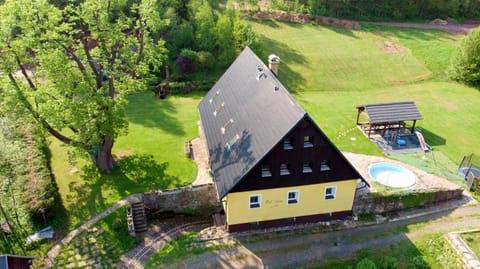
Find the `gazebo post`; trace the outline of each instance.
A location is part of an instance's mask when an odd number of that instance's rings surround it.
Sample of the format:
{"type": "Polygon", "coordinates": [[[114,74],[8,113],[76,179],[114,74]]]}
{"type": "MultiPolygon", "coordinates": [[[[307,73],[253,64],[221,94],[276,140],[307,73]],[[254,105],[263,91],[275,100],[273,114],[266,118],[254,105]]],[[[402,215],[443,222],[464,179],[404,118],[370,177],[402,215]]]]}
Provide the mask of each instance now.
{"type": "Polygon", "coordinates": [[[416,120],[413,120],[413,125],[411,131],[413,134],[414,132],[415,127],[416,123],[416,120]]]}
{"type": "Polygon", "coordinates": [[[360,112],[361,108],[358,108],[357,118],[356,121],[356,125],[359,125],[359,119],[361,111],[360,112]]]}

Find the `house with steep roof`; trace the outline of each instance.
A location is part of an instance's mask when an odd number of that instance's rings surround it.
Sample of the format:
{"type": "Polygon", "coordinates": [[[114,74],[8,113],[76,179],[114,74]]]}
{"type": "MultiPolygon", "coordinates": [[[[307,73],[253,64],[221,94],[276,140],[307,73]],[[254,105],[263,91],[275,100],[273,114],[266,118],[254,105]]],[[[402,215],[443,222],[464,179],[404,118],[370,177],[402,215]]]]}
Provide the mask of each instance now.
{"type": "Polygon", "coordinates": [[[231,232],[257,228],[273,227],[301,223],[344,218],[351,214],[353,203],[358,181],[365,181],[361,176],[302,108],[277,78],[279,58],[272,55],[269,59],[270,67],[266,66],[247,46],[197,106],[200,114],[202,132],[208,148],[210,166],[217,192],[226,214],[226,227],[231,232]]]}

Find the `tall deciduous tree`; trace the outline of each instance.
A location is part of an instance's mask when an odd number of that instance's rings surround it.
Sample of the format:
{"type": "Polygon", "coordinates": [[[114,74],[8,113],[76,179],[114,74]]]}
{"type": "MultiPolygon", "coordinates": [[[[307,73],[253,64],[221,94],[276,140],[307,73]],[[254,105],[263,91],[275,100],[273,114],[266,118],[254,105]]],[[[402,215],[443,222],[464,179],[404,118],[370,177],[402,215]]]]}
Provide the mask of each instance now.
{"type": "Polygon", "coordinates": [[[469,33],[467,37],[462,41],[453,59],[449,72],[450,77],[454,79],[476,87],[480,87],[480,29],[476,29],[469,33]]]}
{"type": "Polygon", "coordinates": [[[165,24],[156,11],[156,0],[134,0],[130,1],[110,0],[99,1],[93,0],[73,1],[60,9],[50,4],[48,0],[7,0],[0,8],[0,70],[8,79],[3,88],[8,97],[16,97],[20,104],[15,108],[32,116],[38,124],[59,140],[83,152],[88,152],[99,169],[109,171],[116,165],[111,152],[115,138],[126,131],[127,123],[123,108],[127,94],[145,89],[149,72],[162,65],[165,53],[163,42],[152,40],[151,33],[158,30],[165,24]]]}

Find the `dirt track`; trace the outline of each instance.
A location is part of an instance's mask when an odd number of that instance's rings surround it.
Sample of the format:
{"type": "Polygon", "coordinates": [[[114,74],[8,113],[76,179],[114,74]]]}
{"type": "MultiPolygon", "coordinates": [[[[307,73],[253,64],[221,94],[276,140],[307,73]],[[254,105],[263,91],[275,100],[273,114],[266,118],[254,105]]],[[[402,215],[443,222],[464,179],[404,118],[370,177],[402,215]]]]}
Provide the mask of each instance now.
{"type": "Polygon", "coordinates": [[[480,25],[480,20],[472,20],[462,24],[456,24],[440,25],[432,24],[410,23],[406,23],[384,22],[368,22],[366,23],[377,25],[406,28],[429,29],[440,30],[456,34],[468,34],[472,30],[480,25]]]}
{"type": "Polygon", "coordinates": [[[301,234],[285,236],[280,236],[259,240],[252,238],[240,238],[234,239],[241,244],[236,247],[191,257],[165,266],[165,268],[293,268],[297,266],[308,265],[314,262],[318,264],[323,260],[350,257],[362,248],[383,248],[404,240],[410,240],[417,236],[454,230],[461,230],[470,227],[480,227],[480,206],[476,205],[411,219],[378,225],[362,227],[334,232],[324,233],[301,234]],[[407,233],[401,232],[391,232],[395,227],[426,220],[432,221],[423,227],[407,233]]]}

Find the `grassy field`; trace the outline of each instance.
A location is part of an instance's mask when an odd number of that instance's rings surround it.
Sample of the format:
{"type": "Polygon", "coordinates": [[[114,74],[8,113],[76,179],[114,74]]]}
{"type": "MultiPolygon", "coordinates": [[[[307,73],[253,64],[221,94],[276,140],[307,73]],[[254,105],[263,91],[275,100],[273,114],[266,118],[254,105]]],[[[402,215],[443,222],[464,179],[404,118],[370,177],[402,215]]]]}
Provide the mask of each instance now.
{"type": "Polygon", "coordinates": [[[480,232],[474,232],[470,233],[465,233],[461,234],[462,239],[464,240],[477,257],[480,257],[480,232]]]}
{"type": "MultiPolygon", "coordinates": [[[[67,150],[58,141],[51,139],[50,149],[52,154],[52,171],[55,176],[63,204],[67,211],[68,219],[63,222],[69,222],[71,226],[77,226],[93,216],[101,212],[115,202],[131,194],[150,190],[150,182],[154,183],[156,188],[161,189],[187,185],[195,179],[196,173],[196,166],[194,162],[186,158],[184,152],[184,142],[194,138],[198,136],[197,126],[198,116],[196,107],[202,95],[201,93],[187,96],[170,96],[166,101],[155,98],[151,92],[134,94],[130,98],[130,102],[126,108],[128,117],[130,123],[127,135],[117,139],[113,150],[121,167],[110,174],[101,174],[89,168],[89,162],[80,160],[76,165],[69,164],[67,150]]],[[[62,225],[70,226],[64,223],[62,225]]]]}
{"type": "MultiPolygon", "coordinates": [[[[416,124],[421,128],[426,139],[442,161],[440,165],[433,165],[420,161],[421,156],[414,155],[395,157],[400,160],[447,177],[457,177],[453,171],[464,155],[479,152],[480,134],[480,91],[446,80],[444,71],[448,66],[451,53],[462,37],[441,32],[409,29],[399,29],[365,25],[359,30],[269,21],[249,21],[258,36],[259,45],[253,49],[265,60],[270,53],[278,54],[282,60],[278,77],[340,150],[373,155],[382,155],[381,151],[356,128],[355,123],[357,111],[354,107],[359,104],[412,100],[416,102],[424,118],[416,124]]],[[[197,126],[198,116],[196,107],[205,92],[194,93],[184,96],[170,96],[165,100],[156,99],[151,92],[133,94],[126,108],[129,124],[128,134],[117,139],[113,151],[122,166],[110,174],[102,175],[88,168],[88,161],[79,161],[76,165],[69,164],[67,152],[57,141],[51,140],[52,169],[56,179],[66,214],[57,221],[68,230],[79,225],[120,199],[130,194],[149,190],[152,181],[157,189],[186,185],[194,180],[196,173],[196,165],[185,157],[183,143],[198,136],[197,126]]]]}
{"type": "Polygon", "coordinates": [[[340,149],[365,154],[382,154],[355,128],[356,112],[355,106],[359,104],[404,101],[415,101],[424,118],[417,123],[429,144],[444,154],[455,163],[459,163],[464,155],[479,152],[480,136],[480,117],[476,116],[480,113],[480,91],[446,80],[444,70],[448,67],[451,55],[462,36],[437,31],[391,28],[365,25],[358,30],[272,21],[249,21],[253,28],[259,36],[259,48],[255,50],[265,60],[270,52],[279,55],[281,59],[279,78],[293,94],[305,109],[340,149]]]}

